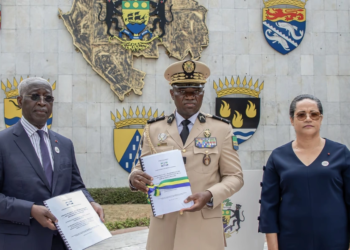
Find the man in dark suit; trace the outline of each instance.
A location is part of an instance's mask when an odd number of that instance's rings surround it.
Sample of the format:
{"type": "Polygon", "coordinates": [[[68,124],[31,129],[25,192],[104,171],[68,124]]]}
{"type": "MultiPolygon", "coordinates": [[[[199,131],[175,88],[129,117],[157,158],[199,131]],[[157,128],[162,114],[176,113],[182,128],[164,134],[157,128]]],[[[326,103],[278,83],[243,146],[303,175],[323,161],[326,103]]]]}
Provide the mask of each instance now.
{"type": "Polygon", "coordinates": [[[46,123],[52,112],[53,101],[51,85],[44,79],[35,77],[23,80],[19,86],[18,104],[22,109],[22,119],[16,124],[11,127],[0,132],[0,250],[65,250],[66,248],[53,222],[58,221],[43,204],[43,201],[59,195],[75,191],[82,190],[89,201],[102,220],[104,216],[102,207],[94,201],[86,189],[82,179],[76,162],[73,144],[70,140],[48,129],[46,123]]]}

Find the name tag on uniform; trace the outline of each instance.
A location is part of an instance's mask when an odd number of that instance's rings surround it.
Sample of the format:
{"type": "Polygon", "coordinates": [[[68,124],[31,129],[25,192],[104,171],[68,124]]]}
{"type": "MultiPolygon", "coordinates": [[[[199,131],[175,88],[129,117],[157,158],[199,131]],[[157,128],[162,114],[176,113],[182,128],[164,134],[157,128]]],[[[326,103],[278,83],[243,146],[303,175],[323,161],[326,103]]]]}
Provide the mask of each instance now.
{"type": "Polygon", "coordinates": [[[217,146],[217,141],[215,137],[211,137],[207,138],[195,138],[195,146],[198,148],[213,148],[217,146]]]}

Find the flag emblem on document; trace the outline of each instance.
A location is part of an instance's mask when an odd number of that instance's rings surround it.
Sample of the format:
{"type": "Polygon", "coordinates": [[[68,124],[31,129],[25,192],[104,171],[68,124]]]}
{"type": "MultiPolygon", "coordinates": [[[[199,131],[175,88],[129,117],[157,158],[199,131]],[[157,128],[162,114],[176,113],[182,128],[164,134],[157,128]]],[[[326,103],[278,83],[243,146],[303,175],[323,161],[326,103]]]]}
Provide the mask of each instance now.
{"type": "Polygon", "coordinates": [[[265,9],[263,7],[263,29],[264,35],[267,41],[272,48],[284,55],[292,51],[298,47],[302,41],[305,35],[306,25],[306,9],[304,8],[307,0],[305,2],[298,0],[264,0],[265,9]],[[289,8],[275,8],[276,5],[285,5],[292,6],[289,8]]]}

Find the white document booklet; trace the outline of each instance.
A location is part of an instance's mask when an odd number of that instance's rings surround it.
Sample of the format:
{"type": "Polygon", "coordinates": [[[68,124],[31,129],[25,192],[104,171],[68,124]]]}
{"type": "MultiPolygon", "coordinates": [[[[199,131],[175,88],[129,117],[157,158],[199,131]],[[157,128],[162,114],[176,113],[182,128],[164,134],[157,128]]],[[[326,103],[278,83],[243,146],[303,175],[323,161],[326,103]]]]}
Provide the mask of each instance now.
{"type": "Polygon", "coordinates": [[[144,172],[153,177],[153,186],[149,186],[149,196],[154,216],[157,216],[178,211],[184,208],[189,208],[194,204],[193,201],[186,203],[183,202],[188,196],[192,195],[190,184],[180,150],[173,150],[147,156],[141,158],[141,166],[144,172]]]}
{"type": "Polygon", "coordinates": [[[111,237],[111,234],[102,222],[90,203],[81,190],[74,192],[58,196],[45,201],[44,202],[45,205],[58,220],[56,226],[68,249],[69,250],[82,250],[91,246],[99,242],[111,237]]]}

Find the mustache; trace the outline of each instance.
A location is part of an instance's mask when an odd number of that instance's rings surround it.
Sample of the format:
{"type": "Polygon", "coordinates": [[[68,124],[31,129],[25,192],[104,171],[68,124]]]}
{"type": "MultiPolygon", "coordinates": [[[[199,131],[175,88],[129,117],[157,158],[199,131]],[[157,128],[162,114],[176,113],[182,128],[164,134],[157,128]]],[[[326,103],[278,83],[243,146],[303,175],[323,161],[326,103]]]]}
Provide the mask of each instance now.
{"type": "Polygon", "coordinates": [[[47,112],[47,109],[35,109],[34,112],[40,111],[41,112],[47,112]]]}

